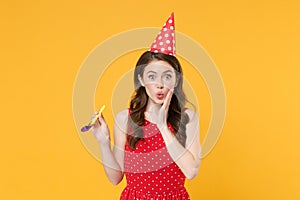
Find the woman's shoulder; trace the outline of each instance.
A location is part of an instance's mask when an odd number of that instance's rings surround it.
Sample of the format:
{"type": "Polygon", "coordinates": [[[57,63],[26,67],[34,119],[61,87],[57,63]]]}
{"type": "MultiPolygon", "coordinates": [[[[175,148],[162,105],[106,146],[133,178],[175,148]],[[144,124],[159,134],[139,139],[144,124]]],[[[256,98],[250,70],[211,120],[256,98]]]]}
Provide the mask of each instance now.
{"type": "Polygon", "coordinates": [[[198,113],[194,110],[189,108],[185,108],[184,111],[189,117],[190,120],[198,120],[198,113]]]}
{"type": "Polygon", "coordinates": [[[187,114],[189,118],[189,122],[186,125],[186,129],[187,139],[186,144],[190,145],[194,140],[196,136],[199,137],[200,133],[199,127],[200,123],[199,119],[198,114],[195,110],[191,109],[185,109],[185,113],[187,114]]]}
{"type": "Polygon", "coordinates": [[[119,112],[115,115],[115,126],[116,124],[119,128],[120,129],[124,132],[127,132],[124,130],[127,130],[127,123],[128,119],[129,111],[128,109],[125,109],[119,112]]]}
{"type": "Polygon", "coordinates": [[[120,111],[116,114],[116,118],[121,119],[128,118],[129,113],[129,109],[125,109],[120,111]]]}

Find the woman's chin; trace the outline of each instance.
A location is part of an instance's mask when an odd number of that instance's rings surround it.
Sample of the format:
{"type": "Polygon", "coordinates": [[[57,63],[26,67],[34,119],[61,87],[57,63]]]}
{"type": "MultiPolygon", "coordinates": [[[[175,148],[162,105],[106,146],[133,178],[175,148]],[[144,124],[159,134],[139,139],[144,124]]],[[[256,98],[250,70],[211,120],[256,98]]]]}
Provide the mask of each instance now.
{"type": "Polygon", "coordinates": [[[164,103],[164,99],[156,99],[155,103],[161,105],[164,103]]]}
{"type": "Polygon", "coordinates": [[[152,103],[159,105],[162,105],[164,102],[164,98],[161,99],[156,97],[154,98],[150,98],[152,103]]]}

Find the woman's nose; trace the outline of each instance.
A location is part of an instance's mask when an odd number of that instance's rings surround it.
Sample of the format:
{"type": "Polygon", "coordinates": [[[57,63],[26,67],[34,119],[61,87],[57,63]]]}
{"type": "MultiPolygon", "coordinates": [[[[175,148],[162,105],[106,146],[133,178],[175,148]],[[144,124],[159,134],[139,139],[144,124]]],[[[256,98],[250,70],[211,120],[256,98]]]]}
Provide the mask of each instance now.
{"type": "Polygon", "coordinates": [[[164,86],[160,84],[158,85],[157,86],[158,89],[163,89],[164,87],[164,86]]]}
{"type": "Polygon", "coordinates": [[[164,87],[164,83],[163,83],[162,79],[158,79],[160,80],[157,80],[156,84],[157,88],[161,89],[162,88],[164,87]]]}

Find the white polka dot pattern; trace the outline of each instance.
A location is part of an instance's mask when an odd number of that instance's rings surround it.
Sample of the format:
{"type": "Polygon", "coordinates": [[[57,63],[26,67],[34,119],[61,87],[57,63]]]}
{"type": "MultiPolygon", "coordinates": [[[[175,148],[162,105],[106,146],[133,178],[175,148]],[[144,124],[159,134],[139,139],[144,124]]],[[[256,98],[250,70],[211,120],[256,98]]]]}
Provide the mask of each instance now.
{"type": "Polygon", "coordinates": [[[149,50],[149,51],[157,53],[158,52],[170,55],[176,56],[175,45],[175,32],[174,17],[174,13],[172,13],[163,27],[152,44],[149,50]]]}
{"type": "MultiPolygon", "coordinates": [[[[144,134],[144,138],[138,142],[135,149],[131,150],[127,143],[125,147],[124,164],[124,170],[128,184],[121,194],[121,200],[129,200],[138,199],[142,200],[151,199],[170,199],[174,200],[181,199],[190,199],[188,193],[184,187],[185,177],[183,173],[170,156],[168,152],[161,134],[156,125],[146,120],[143,127],[144,134]]],[[[173,133],[174,130],[170,123],[168,123],[169,128],[173,133]]]]}

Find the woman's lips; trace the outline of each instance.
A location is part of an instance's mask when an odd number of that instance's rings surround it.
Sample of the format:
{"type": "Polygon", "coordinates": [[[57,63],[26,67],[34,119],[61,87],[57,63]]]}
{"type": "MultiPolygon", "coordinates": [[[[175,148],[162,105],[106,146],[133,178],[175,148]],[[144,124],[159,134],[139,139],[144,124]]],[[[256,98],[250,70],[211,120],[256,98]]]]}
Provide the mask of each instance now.
{"type": "Polygon", "coordinates": [[[164,98],[164,94],[162,93],[158,93],[157,92],[156,97],[161,100],[162,99],[164,98]]]}

